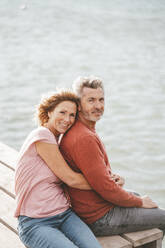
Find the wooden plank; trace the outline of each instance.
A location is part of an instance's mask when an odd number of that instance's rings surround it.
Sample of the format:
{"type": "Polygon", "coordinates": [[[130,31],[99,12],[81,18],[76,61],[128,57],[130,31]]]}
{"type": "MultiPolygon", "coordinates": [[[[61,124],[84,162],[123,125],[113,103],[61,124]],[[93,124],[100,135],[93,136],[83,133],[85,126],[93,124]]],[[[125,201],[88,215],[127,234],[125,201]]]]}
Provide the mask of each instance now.
{"type": "Polygon", "coordinates": [[[122,236],[132,243],[134,248],[135,247],[142,246],[142,245],[150,243],[156,240],[162,239],[163,235],[163,232],[160,230],[156,228],[153,229],[149,229],[149,230],[135,232],[123,234],[122,236]]]}
{"type": "Polygon", "coordinates": [[[18,155],[18,152],[14,149],[0,142],[0,162],[4,164],[11,169],[14,170],[16,163],[18,155]]]}
{"type": "Polygon", "coordinates": [[[157,240],[153,242],[146,244],[143,245],[138,247],[139,248],[162,248],[162,239],[158,239],[160,240],[157,240]]]}
{"type": "Polygon", "coordinates": [[[5,192],[10,192],[12,197],[14,196],[14,171],[5,166],[4,164],[0,163],[0,179],[1,177],[0,183],[0,187],[4,189],[5,190],[7,191],[5,192]]]}
{"type": "Polygon", "coordinates": [[[11,230],[16,233],[17,233],[17,220],[14,216],[14,214],[16,203],[14,199],[1,190],[0,191],[0,202],[4,204],[1,204],[0,215],[1,223],[2,223],[8,227],[11,230]]]}
{"type": "Polygon", "coordinates": [[[0,222],[0,241],[1,247],[6,248],[25,248],[25,247],[19,239],[18,235],[17,235],[11,231],[6,227],[2,224],[0,222]]]}
{"type": "Polygon", "coordinates": [[[132,244],[128,241],[122,238],[122,237],[118,235],[114,235],[112,236],[106,236],[98,237],[97,236],[98,240],[103,248],[131,248],[132,246],[132,244]]]}

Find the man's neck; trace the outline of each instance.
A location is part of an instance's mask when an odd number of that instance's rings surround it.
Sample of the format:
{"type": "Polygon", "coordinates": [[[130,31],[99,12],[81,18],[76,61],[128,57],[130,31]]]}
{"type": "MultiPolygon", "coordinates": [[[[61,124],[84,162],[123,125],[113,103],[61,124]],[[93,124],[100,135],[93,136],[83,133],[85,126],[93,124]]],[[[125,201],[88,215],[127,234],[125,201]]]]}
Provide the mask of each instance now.
{"type": "Polygon", "coordinates": [[[84,125],[85,125],[90,129],[95,129],[96,122],[91,121],[84,118],[84,117],[80,112],[78,118],[84,125]]]}

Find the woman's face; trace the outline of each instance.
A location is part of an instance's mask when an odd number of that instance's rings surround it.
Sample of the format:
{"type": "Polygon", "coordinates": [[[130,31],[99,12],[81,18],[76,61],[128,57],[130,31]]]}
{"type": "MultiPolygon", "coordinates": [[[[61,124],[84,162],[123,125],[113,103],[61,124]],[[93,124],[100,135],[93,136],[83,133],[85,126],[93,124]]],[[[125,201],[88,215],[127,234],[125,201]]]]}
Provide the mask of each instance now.
{"type": "Polygon", "coordinates": [[[49,119],[47,125],[49,129],[53,132],[55,136],[58,136],[59,134],[63,134],[71,127],[75,120],[77,109],[77,107],[75,103],[71,101],[63,101],[56,106],[53,111],[49,112],[48,115],[49,119]]]}

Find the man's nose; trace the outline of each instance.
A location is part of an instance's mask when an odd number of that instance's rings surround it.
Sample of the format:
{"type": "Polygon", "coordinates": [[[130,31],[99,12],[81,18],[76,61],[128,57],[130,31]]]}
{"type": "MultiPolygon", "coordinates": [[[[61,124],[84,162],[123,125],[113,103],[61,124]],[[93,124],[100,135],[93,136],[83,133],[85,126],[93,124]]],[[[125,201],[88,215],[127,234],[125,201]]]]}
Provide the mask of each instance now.
{"type": "Polygon", "coordinates": [[[95,103],[95,107],[99,109],[103,108],[104,104],[99,101],[96,101],[95,103]]]}

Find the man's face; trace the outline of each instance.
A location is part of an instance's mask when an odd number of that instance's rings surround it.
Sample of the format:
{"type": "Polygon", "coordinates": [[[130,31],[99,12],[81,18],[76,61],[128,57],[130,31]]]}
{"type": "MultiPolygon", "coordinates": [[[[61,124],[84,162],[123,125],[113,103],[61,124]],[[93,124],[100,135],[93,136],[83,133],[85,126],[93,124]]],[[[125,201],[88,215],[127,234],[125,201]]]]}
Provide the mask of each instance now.
{"type": "Polygon", "coordinates": [[[79,109],[83,118],[89,121],[95,122],[99,120],[103,114],[104,110],[104,93],[102,88],[92,89],[93,88],[84,87],[82,91],[81,99],[80,103],[80,107],[79,109]]]}

